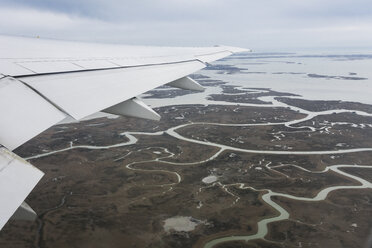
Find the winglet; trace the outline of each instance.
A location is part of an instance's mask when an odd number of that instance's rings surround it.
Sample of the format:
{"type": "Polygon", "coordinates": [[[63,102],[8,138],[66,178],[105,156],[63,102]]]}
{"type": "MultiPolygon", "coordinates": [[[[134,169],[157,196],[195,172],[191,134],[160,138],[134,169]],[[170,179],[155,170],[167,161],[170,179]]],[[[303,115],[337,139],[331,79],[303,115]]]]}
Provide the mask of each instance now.
{"type": "Polygon", "coordinates": [[[232,53],[248,52],[252,52],[252,50],[250,49],[242,48],[238,47],[234,47],[221,45],[216,45],[219,47],[221,47],[232,53]]]}

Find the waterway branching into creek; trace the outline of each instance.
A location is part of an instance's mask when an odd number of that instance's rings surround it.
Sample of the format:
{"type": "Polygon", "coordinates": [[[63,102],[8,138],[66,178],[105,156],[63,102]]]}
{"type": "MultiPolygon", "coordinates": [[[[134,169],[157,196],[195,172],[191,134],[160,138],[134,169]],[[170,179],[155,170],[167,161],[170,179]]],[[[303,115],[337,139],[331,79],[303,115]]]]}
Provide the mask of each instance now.
{"type": "MultiPolygon", "coordinates": [[[[134,162],[124,165],[128,169],[138,171],[154,171],[168,174],[177,177],[177,182],[159,185],[156,186],[169,187],[163,194],[173,189],[174,186],[182,181],[182,175],[174,171],[162,170],[141,169],[136,167],[137,164],[154,163],[154,162],[182,166],[202,164],[216,158],[225,151],[232,151],[257,154],[310,155],[338,154],[362,152],[372,151],[372,148],[360,148],[329,150],[313,151],[261,150],[245,149],[216,143],[207,141],[203,141],[185,137],[178,133],[177,131],[183,128],[195,125],[208,125],[232,127],[244,127],[265,126],[282,125],[297,132],[315,132],[317,129],[311,126],[292,126],[312,119],[318,116],[327,115],[334,113],[354,113],[358,115],[372,117],[372,114],[360,111],[341,109],[316,112],[306,110],[277,101],[273,96],[257,98],[263,101],[270,102],[272,104],[254,104],[242,103],[218,102],[206,99],[204,103],[212,105],[232,105],[262,107],[281,107],[290,109],[306,115],[304,118],[300,119],[283,122],[249,123],[241,124],[228,124],[201,122],[191,122],[173,127],[163,131],[155,132],[125,132],[120,134],[128,139],[128,141],[107,146],[75,145],[71,142],[69,147],[62,149],[40,154],[27,158],[29,160],[37,159],[59,153],[74,149],[89,149],[93,150],[108,149],[118,147],[130,146],[136,144],[138,140],[135,135],[156,136],[167,134],[179,140],[212,147],[218,148],[218,151],[208,158],[204,160],[200,161],[185,163],[165,161],[177,155],[167,149],[162,147],[150,147],[145,149],[150,149],[155,148],[162,151],[160,156],[154,159],[145,161],[134,162]]],[[[299,197],[288,194],[280,193],[267,189],[256,189],[244,183],[237,183],[224,185],[217,181],[211,183],[207,186],[199,189],[199,192],[208,187],[217,186],[236,199],[233,204],[239,201],[239,197],[229,191],[228,187],[232,186],[236,186],[242,189],[247,189],[266,192],[262,196],[262,200],[278,212],[277,216],[266,218],[261,220],[257,223],[258,229],[257,234],[242,236],[232,236],[217,238],[205,243],[204,248],[210,248],[223,242],[234,241],[245,241],[257,239],[264,239],[268,232],[268,224],[271,223],[289,219],[290,214],[282,207],[271,199],[274,196],[278,196],[299,201],[321,201],[325,199],[331,191],[343,189],[361,189],[372,188],[372,184],[368,181],[340,170],[342,168],[366,168],[371,169],[372,165],[356,165],[340,164],[328,166],[322,171],[310,171],[298,165],[285,164],[273,166],[266,164],[266,168],[286,176],[285,174],[275,170],[275,168],[292,166],[304,171],[311,173],[324,173],[328,171],[332,171],[360,183],[360,185],[352,186],[333,186],[322,189],[315,197],[299,197]]],[[[131,152],[118,160],[124,159],[133,152],[131,152]]],[[[255,93],[265,91],[255,90],[249,90],[255,93]]],[[[64,205],[60,204],[59,206],[50,210],[55,210],[64,205]]],[[[203,206],[200,201],[197,209],[203,206]]],[[[333,125],[342,124],[344,123],[331,123],[333,125]]],[[[43,232],[40,230],[39,235],[43,232]]],[[[140,152],[144,149],[135,152],[140,152]]],[[[62,202],[64,203],[65,197],[62,202]]]]}

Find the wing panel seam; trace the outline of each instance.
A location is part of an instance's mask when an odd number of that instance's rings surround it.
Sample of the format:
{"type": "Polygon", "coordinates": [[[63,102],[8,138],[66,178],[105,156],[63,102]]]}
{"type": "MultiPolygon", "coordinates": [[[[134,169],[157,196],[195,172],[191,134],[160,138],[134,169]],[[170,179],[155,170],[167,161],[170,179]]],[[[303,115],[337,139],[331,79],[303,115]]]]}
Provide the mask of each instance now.
{"type": "Polygon", "coordinates": [[[191,59],[193,60],[188,60],[173,62],[160,63],[148,64],[139,65],[127,66],[114,67],[106,68],[91,69],[81,70],[68,71],[58,72],[38,73],[29,75],[24,75],[10,76],[18,79],[22,78],[40,76],[52,75],[67,74],[78,73],[85,72],[104,71],[115,70],[131,68],[147,67],[154,66],[165,65],[169,65],[180,64],[190,62],[199,62],[203,64],[206,64],[198,59],[191,59]]]}
{"type": "Polygon", "coordinates": [[[17,80],[24,85],[30,89],[41,97],[61,112],[68,116],[70,116],[71,115],[67,113],[67,112],[57,105],[52,101],[36,89],[34,88],[30,85],[23,81],[19,79],[15,79],[17,80]]]}

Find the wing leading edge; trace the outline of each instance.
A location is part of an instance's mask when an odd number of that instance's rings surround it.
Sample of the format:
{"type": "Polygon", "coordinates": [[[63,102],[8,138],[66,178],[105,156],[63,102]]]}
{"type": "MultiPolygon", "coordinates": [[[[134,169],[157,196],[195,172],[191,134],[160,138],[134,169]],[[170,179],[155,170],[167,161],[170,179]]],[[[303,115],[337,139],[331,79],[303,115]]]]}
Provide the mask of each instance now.
{"type": "Polygon", "coordinates": [[[66,118],[71,118],[78,120],[100,111],[122,115],[136,116],[142,118],[157,119],[161,118],[154,111],[134,97],[159,86],[166,84],[170,86],[184,89],[199,90],[203,89],[199,84],[186,76],[205,67],[208,63],[225,57],[237,52],[248,51],[244,49],[230,47],[188,48],[144,47],[65,42],[60,41],[0,36],[0,114],[2,118],[0,122],[0,199],[7,204],[0,205],[0,231],[13,214],[13,218],[32,219],[35,214],[31,208],[23,201],[42,177],[43,173],[13,153],[11,151],[48,128],[66,118]]]}

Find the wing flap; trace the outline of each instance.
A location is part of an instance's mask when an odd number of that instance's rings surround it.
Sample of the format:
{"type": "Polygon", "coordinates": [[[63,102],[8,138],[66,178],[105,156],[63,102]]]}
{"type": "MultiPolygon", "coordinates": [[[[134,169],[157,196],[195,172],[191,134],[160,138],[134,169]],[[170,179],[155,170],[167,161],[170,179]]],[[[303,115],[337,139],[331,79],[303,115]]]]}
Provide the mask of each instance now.
{"type": "Polygon", "coordinates": [[[27,196],[36,185],[42,177],[45,174],[24,160],[8,150],[4,147],[0,147],[0,197],[1,201],[0,214],[0,231],[11,216],[15,213],[18,208],[23,202],[27,196]]]}
{"type": "Polygon", "coordinates": [[[51,75],[47,75],[27,77],[21,79],[27,84],[74,118],[78,120],[83,118],[89,115],[130,99],[149,90],[176,80],[199,70],[205,67],[205,64],[198,61],[187,61],[178,63],[148,66],[115,69],[85,72],[79,72],[51,75]]]}
{"type": "Polygon", "coordinates": [[[57,123],[67,116],[64,114],[43,98],[31,89],[19,81],[9,77],[4,78],[0,79],[0,114],[1,118],[0,125],[0,144],[12,150],[19,146],[51,126],[57,123]]]}

